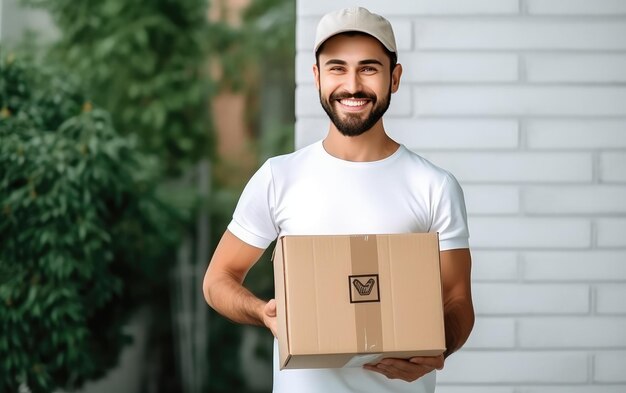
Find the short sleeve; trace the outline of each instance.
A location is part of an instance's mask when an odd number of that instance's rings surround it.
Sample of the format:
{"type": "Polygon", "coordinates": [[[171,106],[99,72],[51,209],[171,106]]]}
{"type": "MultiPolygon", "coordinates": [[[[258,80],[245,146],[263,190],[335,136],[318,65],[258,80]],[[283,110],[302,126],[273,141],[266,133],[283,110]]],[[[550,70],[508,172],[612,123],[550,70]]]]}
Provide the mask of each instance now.
{"type": "Polygon", "coordinates": [[[244,242],[258,248],[267,248],[273,240],[275,240],[278,234],[274,218],[274,188],[270,162],[267,160],[248,182],[241,195],[233,215],[232,220],[228,226],[228,230],[244,242]]]}
{"type": "Polygon", "coordinates": [[[438,200],[435,202],[431,232],[439,232],[440,247],[441,251],[446,250],[464,248],[469,248],[469,233],[467,223],[467,216],[463,192],[458,182],[452,175],[448,173],[442,185],[438,200]]]}

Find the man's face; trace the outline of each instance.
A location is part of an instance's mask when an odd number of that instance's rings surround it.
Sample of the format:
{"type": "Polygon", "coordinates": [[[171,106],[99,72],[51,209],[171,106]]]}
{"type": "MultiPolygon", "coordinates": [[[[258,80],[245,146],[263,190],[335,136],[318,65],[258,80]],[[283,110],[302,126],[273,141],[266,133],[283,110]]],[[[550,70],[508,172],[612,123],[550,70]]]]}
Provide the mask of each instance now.
{"type": "Polygon", "coordinates": [[[380,43],[374,38],[367,35],[345,35],[341,34],[331,38],[325,42],[323,49],[319,56],[319,68],[314,65],[314,71],[321,104],[335,126],[344,136],[358,136],[369,130],[378,122],[389,107],[391,93],[397,91],[400,76],[401,68],[397,67],[393,74],[390,71],[390,60],[380,43]]]}

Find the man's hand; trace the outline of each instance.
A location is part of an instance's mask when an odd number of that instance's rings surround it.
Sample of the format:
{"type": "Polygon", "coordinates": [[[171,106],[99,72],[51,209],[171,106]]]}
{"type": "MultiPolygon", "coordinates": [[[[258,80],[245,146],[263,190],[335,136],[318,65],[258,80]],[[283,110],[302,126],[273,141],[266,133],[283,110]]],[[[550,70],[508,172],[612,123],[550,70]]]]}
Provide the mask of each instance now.
{"type": "Polygon", "coordinates": [[[277,334],[276,307],[276,303],[275,299],[270,299],[265,305],[263,309],[263,322],[267,328],[271,331],[275,338],[277,334]]]}
{"type": "Polygon", "coordinates": [[[414,357],[408,360],[401,359],[387,358],[382,360],[378,363],[373,365],[364,365],[365,369],[383,374],[390,379],[401,379],[407,382],[412,382],[418,379],[436,369],[441,370],[444,365],[444,355],[434,357],[414,357]]]}

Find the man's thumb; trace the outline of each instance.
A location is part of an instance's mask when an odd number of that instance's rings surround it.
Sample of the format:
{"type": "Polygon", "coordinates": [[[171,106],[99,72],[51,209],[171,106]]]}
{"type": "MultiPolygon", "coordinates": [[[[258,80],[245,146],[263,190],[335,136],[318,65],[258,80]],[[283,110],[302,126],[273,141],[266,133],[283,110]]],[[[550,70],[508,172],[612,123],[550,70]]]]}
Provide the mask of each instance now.
{"type": "Polygon", "coordinates": [[[265,311],[266,315],[274,317],[275,315],[276,317],[276,303],[275,299],[272,299],[268,301],[265,307],[265,311]]]}

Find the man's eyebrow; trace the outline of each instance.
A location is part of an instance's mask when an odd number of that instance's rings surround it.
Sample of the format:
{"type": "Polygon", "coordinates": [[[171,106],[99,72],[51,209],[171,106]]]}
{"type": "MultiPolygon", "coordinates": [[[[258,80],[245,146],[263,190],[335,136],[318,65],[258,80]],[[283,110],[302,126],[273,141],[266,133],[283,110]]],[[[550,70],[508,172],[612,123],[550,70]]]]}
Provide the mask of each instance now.
{"type": "Polygon", "coordinates": [[[336,59],[330,59],[324,64],[326,65],[330,65],[334,64],[341,65],[347,65],[347,62],[342,60],[336,59]]]}
{"type": "Polygon", "coordinates": [[[357,64],[361,65],[376,64],[383,66],[383,63],[380,61],[376,59],[365,59],[367,60],[362,60],[357,64]]]}
{"type": "MultiPolygon", "coordinates": [[[[359,65],[363,65],[376,64],[382,66],[384,66],[382,62],[376,59],[366,59],[358,62],[359,65]]],[[[345,65],[349,64],[346,61],[338,59],[330,59],[324,64],[327,65],[334,65],[332,64],[341,65],[345,65]]]]}

